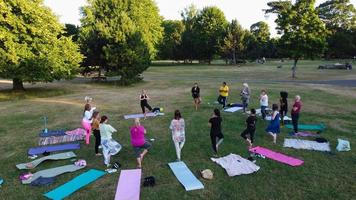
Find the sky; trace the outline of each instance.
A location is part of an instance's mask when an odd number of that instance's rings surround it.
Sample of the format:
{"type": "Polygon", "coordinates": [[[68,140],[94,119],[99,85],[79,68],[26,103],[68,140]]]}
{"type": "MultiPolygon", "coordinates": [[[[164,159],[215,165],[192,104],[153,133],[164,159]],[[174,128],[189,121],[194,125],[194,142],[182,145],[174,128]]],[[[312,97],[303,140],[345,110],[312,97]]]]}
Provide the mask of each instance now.
{"type": "MultiPolygon", "coordinates": [[[[230,21],[233,19],[237,19],[242,26],[247,29],[253,24],[259,21],[266,21],[269,25],[272,36],[277,36],[275,28],[276,26],[274,21],[277,16],[271,15],[267,18],[262,10],[263,9],[267,8],[267,3],[271,0],[200,0],[155,0],[160,10],[160,14],[166,19],[181,19],[180,12],[185,8],[192,4],[193,4],[199,9],[203,8],[207,6],[216,6],[220,8],[225,14],[226,18],[230,21]]],[[[80,25],[80,15],[79,8],[86,4],[86,0],[44,0],[45,4],[52,9],[62,23],[68,23],[73,24],[80,25]]],[[[326,0],[317,0],[316,6],[325,1],[326,0]]],[[[356,7],[356,0],[351,0],[351,3],[356,7]]]]}

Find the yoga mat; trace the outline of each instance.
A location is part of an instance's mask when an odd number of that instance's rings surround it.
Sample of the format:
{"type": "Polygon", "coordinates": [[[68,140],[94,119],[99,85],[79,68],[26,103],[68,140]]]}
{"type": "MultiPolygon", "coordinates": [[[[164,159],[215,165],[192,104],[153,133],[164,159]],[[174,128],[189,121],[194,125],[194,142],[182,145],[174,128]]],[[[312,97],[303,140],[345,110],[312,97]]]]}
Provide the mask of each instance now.
{"type": "Polygon", "coordinates": [[[171,169],[176,177],[179,181],[184,187],[186,191],[196,190],[200,189],[204,189],[204,185],[199,181],[189,169],[184,162],[180,161],[181,162],[173,162],[168,164],[171,169]]]}
{"type": "MultiPolygon", "coordinates": [[[[298,127],[298,129],[303,130],[319,131],[321,131],[325,130],[326,126],[323,124],[308,124],[310,125],[303,124],[299,124],[298,127]]],[[[293,129],[293,125],[292,124],[288,124],[284,126],[289,129],[293,129]]]]}
{"type": "Polygon", "coordinates": [[[292,136],[299,137],[317,137],[321,135],[319,134],[308,132],[299,132],[297,133],[292,132],[288,133],[292,136]]]}
{"type": "Polygon", "coordinates": [[[44,194],[44,196],[45,196],[50,199],[57,200],[63,199],[68,196],[85,186],[91,183],[100,178],[104,175],[107,174],[103,171],[94,169],[90,169],[90,170],[78,176],[66,183],[58,187],[51,191],[44,194]]]}
{"type": "Polygon", "coordinates": [[[48,130],[46,134],[44,131],[40,132],[39,136],[41,137],[45,137],[56,136],[66,135],[64,130],[48,130]]]}
{"type": "MultiPolygon", "coordinates": [[[[287,116],[282,117],[284,118],[284,121],[290,121],[293,120],[289,117],[287,116]]],[[[264,118],[268,121],[270,121],[272,118],[272,116],[267,116],[264,118]]],[[[281,118],[280,119],[281,121],[281,118]]]]}
{"type": "Polygon", "coordinates": [[[141,178],[142,170],[140,169],[134,169],[130,170],[121,170],[120,176],[117,187],[116,191],[115,200],[139,200],[140,198],[140,194],[141,178]]]}
{"type": "Polygon", "coordinates": [[[40,137],[39,140],[38,144],[39,146],[48,145],[52,145],[62,143],[74,142],[82,140],[84,140],[85,136],[86,135],[69,135],[65,134],[67,135],[56,136],[46,137],[40,137]]]}
{"type": "Polygon", "coordinates": [[[19,169],[32,169],[39,165],[41,163],[47,160],[60,160],[72,158],[77,156],[72,152],[65,152],[67,153],[63,153],[55,154],[47,156],[31,161],[33,162],[18,164],[15,166],[19,169]]]}
{"type": "Polygon", "coordinates": [[[70,144],[66,144],[50,146],[44,146],[32,148],[31,147],[28,151],[28,155],[37,155],[41,154],[45,152],[53,152],[58,151],[73,150],[80,149],[80,144],[78,143],[72,143],[70,144]]]}
{"type": "MultiPolygon", "coordinates": [[[[124,119],[129,119],[140,118],[144,118],[144,114],[130,114],[128,115],[124,115],[124,119]]],[[[164,115],[164,113],[148,113],[147,112],[146,117],[153,117],[160,116],[164,115]]]]}
{"type": "Polygon", "coordinates": [[[299,166],[303,164],[305,162],[302,160],[300,160],[283,154],[276,152],[273,151],[263,147],[258,146],[256,147],[249,149],[249,151],[253,153],[257,153],[267,157],[271,159],[288,165],[293,166],[299,166]]]}
{"type": "Polygon", "coordinates": [[[22,184],[29,184],[35,180],[40,177],[46,178],[55,177],[62,174],[70,172],[73,172],[84,168],[86,166],[77,166],[73,164],[69,165],[67,165],[48,169],[39,171],[33,174],[32,178],[31,178],[27,180],[22,180],[22,184]]]}
{"type": "Polygon", "coordinates": [[[230,112],[231,113],[244,109],[241,107],[233,107],[223,110],[226,112],[230,112]]]}
{"type": "Polygon", "coordinates": [[[298,139],[285,139],[284,141],[284,145],[282,146],[286,147],[298,149],[310,150],[321,151],[331,152],[330,146],[328,142],[324,143],[319,143],[315,141],[304,140],[298,139]]]}

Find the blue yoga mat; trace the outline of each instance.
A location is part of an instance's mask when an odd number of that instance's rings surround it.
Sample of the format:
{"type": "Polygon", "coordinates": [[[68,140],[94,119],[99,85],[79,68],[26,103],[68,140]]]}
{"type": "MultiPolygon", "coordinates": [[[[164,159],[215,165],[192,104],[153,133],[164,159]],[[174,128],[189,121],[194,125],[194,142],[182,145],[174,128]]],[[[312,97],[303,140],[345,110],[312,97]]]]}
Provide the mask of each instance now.
{"type": "Polygon", "coordinates": [[[28,155],[37,155],[41,154],[45,152],[51,152],[60,151],[71,150],[80,149],[80,144],[78,143],[71,143],[69,144],[56,145],[50,146],[42,146],[34,148],[30,148],[28,151],[28,155]]]}
{"type": "Polygon", "coordinates": [[[179,181],[184,187],[186,191],[196,190],[200,189],[204,189],[204,185],[199,181],[189,169],[184,162],[180,161],[181,162],[176,162],[170,163],[168,164],[172,171],[179,181]]]}
{"type": "Polygon", "coordinates": [[[62,185],[51,191],[44,194],[47,198],[55,200],[60,200],[70,195],[78,190],[83,187],[89,184],[103,176],[106,173],[103,171],[94,169],[90,169],[90,170],[76,177],[70,181],[62,185]]]}
{"type": "Polygon", "coordinates": [[[59,136],[66,135],[64,130],[48,130],[46,134],[43,130],[42,130],[39,135],[41,137],[46,137],[55,136],[59,136]]]}

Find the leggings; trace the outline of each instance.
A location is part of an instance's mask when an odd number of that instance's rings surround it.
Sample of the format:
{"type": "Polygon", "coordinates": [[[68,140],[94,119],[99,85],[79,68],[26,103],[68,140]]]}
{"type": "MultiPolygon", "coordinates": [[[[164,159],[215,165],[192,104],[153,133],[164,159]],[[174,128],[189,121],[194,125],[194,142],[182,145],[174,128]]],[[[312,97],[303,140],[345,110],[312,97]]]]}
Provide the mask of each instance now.
{"type": "Polygon", "coordinates": [[[86,136],[85,141],[87,145],[89,144],[90,140],[91,125],[92,124],[82,121],[82,126],[86,131],[86,136]]]}
{"type": "Polygon", "coordinates": [[[284,116],[287,116],[287,112],[288,112],[287,108],[281,108],[280,112],[281,118],[281,124],[284,125],[284,116]]]}
{"type": "Polygon", "coordinates": [[[98,149],[101,144],[101,139],[100,130],[93,130],[93,133],[95,137],[95,153],[98,154],[99,152],[99,150],[98,149]]]}
{"type": "Polygon", "coordinates": [[[247,128],[241,133],[241,137],[245,139],[246,141],[247,137],[246,135],[248,135],[249,133],[251,142],[252,144],[254,141],[254,137],[255,129],[247,128]]]}
{"type": "Polygon", "coordinates": [[[298,127],[299,113],[295,113],[291,114],[291,115],[293,127],[295,133],[298,133],[298,127]]]}
{"type": "Polygon", "coordinates": [[[267,106],[261,106],[261,110],[262,118],[265,119],[266,115],[266,110],[267,106]]]}
{"type": "Polygon", "coordinates": [[[245,99],[242,101],[243,105],[243,112],[246,112],[246,108],[247,108],[249,104],[248,105],[248,100],[246,99],[245,101],[245,99]]]}
{"type": "Polygon", "coordinates": [[[177,158],[179,161],[181,158],[181,151],[185,143],[185,141],[181,142],[178,142],[173,140],[175,146],[177,158]]]}
{"type": "Polygon", "coordinates": [[[223,141],[224,136],[223,135],[222,133],[218,134],[212,134],[211,132],[210,136],[211,138],[212,148],[215,153],[217,153],[217,149],[216,146],[221,144],[223,141]]]}
{"type": "Polygon", "coordinates": [[[224,106],[222,107],[225,107],[227,102],[227,97],[225,97],[220,95],[217,100],[219,103],[220,104],[224,106]]]}
{"type": "Polygon", "coordinates": [[[152,111],[152,107],[146,102],[145,103],[141,103],[141,108],[143,113],[145,113],[145,108],[146,108],[150,111],[152,111]]]}

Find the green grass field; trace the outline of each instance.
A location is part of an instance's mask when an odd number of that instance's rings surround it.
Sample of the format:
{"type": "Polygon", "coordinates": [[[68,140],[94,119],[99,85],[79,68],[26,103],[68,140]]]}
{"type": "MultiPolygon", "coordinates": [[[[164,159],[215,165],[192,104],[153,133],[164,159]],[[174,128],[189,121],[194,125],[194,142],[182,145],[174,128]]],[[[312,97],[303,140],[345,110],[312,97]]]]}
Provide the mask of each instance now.
{"type": "MultiPolygon", "coordinates": [[[[219,199],[223,200],[234,199],[355,199],[356,191],[356,153],[354,149],[356,142],[356,88],[290,82],[290,62],[284,63],[282,70],[275,67],[281,63],[275,61],[264,65],[250,64],[239,66],[227,66],[219,64],[208,65],[154,65],[144,73],[145,81],[128,87],[120,87],[113,84],[99,84],[82,81],[70,81],[47,84],[26,85],[28,93],[15,93],[5,90],[0,91],[0,152],[0,176],[6,181],[0,188],[0,199],[44,199],[43,193],[49,191],[91,168],[105,169],[102,157],[96,157],[94,153],[94,136],[89,147],[82,143],[81,150],[74,151],[78,157],[88,160],[87,169],[59,176],[54,184],[44,187],[34,187],[21,184],[18,177],[22,172],[16,169],[15,164],[29,161],[27,154],[28,148],[37,146],[39,132],[43,127],[41,117],[48,116],[50,129],[72,129],[80,127],[83,109],[84,96],[88,95],[93,97],[101,115],[109,115],[109,123],[119,130],[113,137],[123,145],[123,150],[117,155],[113,157],[113,161],[119,160],[125,169],[135,168],[136,164],[133,150],[130,144],[129,131],[132,121],[122,119],[124,114],[140,112],[138,97],[141,89],[147,89],[151,98],[150,105],[163,107],[166,115],[161,117],[150,118],[142,122],[148,131],[147,137],[156,139],[151,150],[145,158],[143,165],[143,176],[156,176],[156,186],[152,188],[141,188],[141,199],[219,199]],[[292,167],[267,159],[258,159],[256,164],[262,167],[256,174],[228,177],[225,170],[210,160],[211,153],[208,121],[215,106],[209,104],[216,100],[218,87],[224,79],[230,86],[229,102],[240,102],[239,92],[244,81],[248,82],[252,91],[251,107],[257,108],[259,103],[257,98],[261,89],[268,89],[270,104],[278,103],[279,91],[287,90],[290,96],[289,101],[291,105],[293,95],[300,94],[304,105],[299,123],[324,123],[328,126],[322,136],[330,141],[332,153],[283,148],[283,139],[288,137],[288,129],[283,129],[276,145],[272,144],[271,138],[264,132],[267,122],[258,120],[255,145],[263,146],[305,160],[305,164],[300,167],[292,167]],[[194,173],[199,170],[210,168],[214,173],[214,180],[202,180],[205,190],[186,192],[169,169],[167,163],[175,160],[175,151],[168,127],[175,109],[180,109],[186,122],[186,143],[182,152],[182,159],[194,173]],[[199,83],[203,100],[200,110],[195,112],[190,94],[190,88],[195,81],[199,83]],[[352,150],[348,152],[335,152],[338,138],[350,140],[352,150]]],[[[246,115],[238,113],[223,113],[223,130],[225,137],[219,155],[224,156],[233,153],[248,157],[247,146],[239,135],[243,131],[246,115]]],[[[319,71],[315,68],[324,62],[318,61],[302,61],[299,65],[297,75],[299,81],[356,79],[356,71],[326,70],[319,71]]],[[[107,175],[72,195],[67,199],[114,199],[119,173],[107,175]]],[[[47,162],[40,165],[31,172],[62,165],[69,164],[69,160],[63,161],[47,162]]],[[[0,88],[12,87],[6,82],[0,82],[0,88]]]]}

